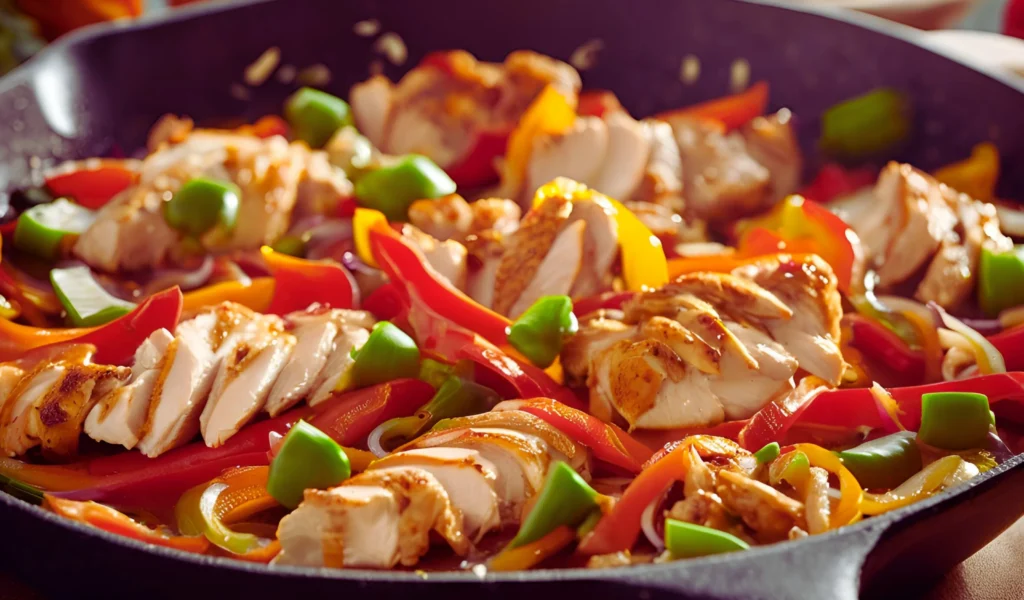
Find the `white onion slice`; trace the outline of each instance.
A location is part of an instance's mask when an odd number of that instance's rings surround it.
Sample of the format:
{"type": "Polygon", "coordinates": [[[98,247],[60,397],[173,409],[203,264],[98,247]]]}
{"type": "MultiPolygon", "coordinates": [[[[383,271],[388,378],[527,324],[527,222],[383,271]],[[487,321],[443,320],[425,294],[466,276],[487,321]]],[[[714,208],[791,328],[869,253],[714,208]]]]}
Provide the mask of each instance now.
{"type": "Polygon", "coordinates": [[[664,541],[658,534],[654,522],[654,514],[657,509],[661,507],[668,492],[667,490],[661,494],[650,504],[647,507],[642,514],[641,521],[642,530],[648,540],[655,548],[659,552],[665,549],[664,541]]]}

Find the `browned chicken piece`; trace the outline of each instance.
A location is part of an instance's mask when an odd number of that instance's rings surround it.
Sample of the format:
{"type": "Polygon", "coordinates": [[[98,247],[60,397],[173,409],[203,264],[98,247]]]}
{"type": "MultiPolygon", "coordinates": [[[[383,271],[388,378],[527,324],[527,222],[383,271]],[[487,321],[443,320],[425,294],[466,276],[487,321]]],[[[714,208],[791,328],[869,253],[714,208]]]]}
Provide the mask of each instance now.
{"type": "Polygon", "coordinates": [[[517,204],[511,200],[496,198],[489,198],[468,202],[456,193],[436,200],[420,200],[413,203],[409,210],[409,221],[425,233],[439,240],[452,240],[464,243],[470,236],[486,235],[492,233],[503,236],[513,233],[519,226],[522,211],[517,204]]]}
{"type": "Polygon", "coordinates": [[[1001,233],[997,211],[994,205],[975,200],[964,194],[960,194],[945,186],[941,186],[944,198],[957,214],[959,222],[953,232],[943,240],[937,253],[928,267],[915,293],[916,298],[925,303],[933,301],[946,309],[955,309],[970,297],[976,286],[976,277],[982,248],[997,253],[1013,249],[1013,241],[1001,233]]]}
{"type": "Polygon", "coordinates": [[[792,126],[792,116],[789,110],[783,109],[772,115],[755,118],[742,128],[741,134],[746,142],[747,151],[752,158],[768,170],[770,178],[770,201],[774,203],[795,192],[799,189],[801,182],[803,159],[799,144],[792,126]]]}
{"type": "Polygon", "coordinates": [[[646,119],[640,122],[650,148],[646,166],[640,183],[634,190],[631,197],[633,201],[650,203],[663,207],[670,213],[682,213],[684,208],[683,195],[684,191],[682,163],[679,148],[676,142],[672,128],[668,123],[655,119],[646,119]]]}
{"type": "Polygon", "coordinates": [[[583,272],[585,256],[585,243],[588,238],[585,221],[574,221],[567,224],[554,240],[534,273],[533,277],[522,291],[518,298],[508,311],[508,316],[514,319],[523,313],[540,298],[553,295],[570,295],[574,284],[583,272]]]}
{"type": "Polygon", "coordinates": [[[789,532],[794,526],[806,529],[805,507],[801,502],[792,499],[771,487],[754,479],[728,471],[721,471],[718,475],[718,483],[716,491],[726,509],[740,516],[745,524],[754,531],[757,539],[763,543],[771,543],[788,539],[789,532]]]}
{"type": "Polygon", "coordinates": [[[771,204],[770,171],[751,157],[742,136],[737,133],[725,134],[713,124],[697,120],[676,118],[671,122],[680,153],[684,182],[683,187],[686,213],[707,221],[723,221],[736,219],[760,212],[771,204]]]}
{"type": "Polygon", "coordinates": [[[420,249],[430,266],[458,289],[464,289],[466,285],[467,273],[467,248],[457,241],[451,240],[440,241],[411,225],[404,225],[403,230],[403,235],[420,249]]]}
{"type": "Polygon", "coordinates": [[[130,376],[130,368],[93,364],[91,360],[96,348],[90,345],[74,345],[47,360],[43,360],[26,372],[13,365],[4,365],[2,390],[8,392],[0,400],[0,449],[7,456],[18,456],[35,447],[40,447],[44,456],[56,459],[65,459],[76,455],[85,419],[99,399],[130,376]]]}
{"type": "Polygon", "coordinates": [[[800,362],[800,367],[834,385],[838,385],[845,370],[845,363],[838,345],[840,338],[840,323],[843,313],[837,280],[830,266],[817,255],[788,256],[780,254],[766,257],[737,269],[734,274],[751,280],[782,300],[792,311],[792,317],[785,320],[768,320],[764,323],[772,337],[800,362]]]}
{"type": "Polygon", "coordinates": [[[764,259],[737,274],[695,273],[684,275],[657,290],[641,293],[624,305],[620,319],[600,315],[582,320],[579,332],[563,349],[563,364],[570,381],[586,381],[590,389],[590,412],[606,421],[622,418],[630,429],[673,429],[716,425],[726,419],[746,419],[770,402],[789,397],[799,366],[837,383],[846,365],[838,348],[838,320],[841,315],[836,279],[828,265],[815,256],[797,257],[781,255],[764,259]]]}
{"type": "Polygon", "coordinates": [[[191,118],[178,116],[173,114],[165,114],[152,127],[147,138],[147,148],[152,154],[167,144],[176,144],[182,142],[193,131],[194,123],[191,118]]]}
{"type": "Polygon", "coordinates": [[[565,177],[589,186],[594,184],[604,166],[606,157],[610,150],[609,129],[605,121],[598,117],[587,116],[577,118],[568,130],[561,133],[537,137],[533,141],[533,146],[526,169],[525,180],[521,189],[509,189],[503,190],[519,199],[521,205],[528,206],[538,188],[557,177],[565,177]]]}
{"type": "Polygon", "coordinates": [[[511,129],[538,93],[549,83],[568,96],[575,96],[580,86],[579,74],[569,65],[529,51],[512,52],[502,64],[480,62],[467,52],[457,50],[434,54],[393,85],[380,75],[353,87],[350,98],[356,125],[381,151],[390,154],[422,153],[444,168],[453,164],[470,152],[478,131],[511,129]]]}
{"type": "Polygon", "coordinates": [[[809,534],[818,534],[827,531],[830,527],[830,521],[831,507],[829,493],[829,475],[827,471],[819,467],[811,467],[805,502],[806,518],[809,534]]]}
{"type": "Polygon", "coordinates": [[[539,206],[528,212],[523,219],[518,230],[510,236],[495,277],[494,310],[503,314],[507,314],[534,277],[572,211],[573,203],[567,198],[556,196],[548,199],[539,206]]]}
{"type": "Polygon", "coordinates": [[[94,268],[110,272],[151,268],[183,259],[188,253],[181,247],[182,235],[167,224],[163,216],[163,204],[189,179],[205,177],[235,182],[242,191],[236,225],[230,232],[214,229],[199,238],[205,250],[215,252],[257,248],[264,243],[271,243],[286,232],[292,219],[305,215],[331,213],[343,197],[351,194],[351,184],[340,170],[331,167],[323,153],[310,151],[303,143],[290,143],[278,136],[263,140],[254,136],[208,130],[196,130],[187,135],[180,143],[165,145],[142,161],[139,183],[123,191],[99,211],[95,222],[76,242],[73,253],[94,268]]]}
{"type": "Polygon", "coordinates": [[[581,266],[569,292],[570,296],[576,298],[591,296],[611,288],[611,270],[619,254],[618,233],[618,226],[612,206],[599,195],[590,200],[575,202],[568,223],[569,228],[578,221],[585,225],[581,266]]]}

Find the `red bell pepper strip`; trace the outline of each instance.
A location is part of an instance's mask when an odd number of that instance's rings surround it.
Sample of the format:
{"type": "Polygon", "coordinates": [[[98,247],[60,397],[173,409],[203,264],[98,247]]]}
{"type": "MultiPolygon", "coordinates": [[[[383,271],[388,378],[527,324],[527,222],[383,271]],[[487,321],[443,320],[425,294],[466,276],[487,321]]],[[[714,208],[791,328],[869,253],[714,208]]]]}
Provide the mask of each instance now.
{"type": "Polygon", "coordinates": [[[1024,370],[1024,323],[989,337],[988,339],[1003,356],[1008,371],[1020,371],[1024,370]]]}
{"type": "Polygon", "coordinates": [[[740,257],[752,257],[784,251],[794,253],[816,253],[831,265],[837,277],[840,289],[848,294],[855,282],[862,279],[866,254],[857,234],[840,218],[815,202],[794,195],[785,199],[766,215],[741,222],[737,228],[739,234],[738,253],[740,257]]]}
{"type": "Polygon", "coordinates": [[[728,129],[735,129],[764,114],[767,108],[769,93],[769,85],[765,82],[759,82],[740,93],[708,101],[657,115],[657,118],[666,119],[674,117],[684,117],[713,120],[720,122],[728,129]]]}
{"type": "Polygon", "coordinates": [[[843,196],[851,194],[865,187],[873,185],[877,177],[877,170],[865,168],[859,169],[848,169],[833,163],[827,163],[820,168],[813,181],[801,190],[801,195],[816,202],[827,203],[843,196]]]}
{"type": "Polygon", "coordinates": [[[119,160],[104,159],[96,161],[91,160],[73,163],[70,170],[62,169],[44,178],[47,188],[56,196],[67,196],[84,207],[95,210],[102,207],[116,195],[136,182],[138,178],[138,172],[134,169],[127,167],[125,161],[119,160]]]}
{"type": "MultiPolygon", "coordinates": [[[[945,392],[968,392],[985,394],[995,411],[1017,412],[1015,407],[1024,405],[1024,371],[986,375],[961,380],[936,383],[926,385],[888,389],[900,412],[900,423],[909,430],[916,430],[920,427],[921,409],[921,396],[926,393],[945,392]]],[[[801,423],[847,427],[861,427],[880,428],[885,427],[869,388],[831,390],[817,396],[805,409],[799,419],[801,423]]]]}
{"type": "Polygon", "coordinates": [[[496,159],[505,154],[512,128],[502,128],[500,129],[485,129],[476,132],[469,148],[461,159],[452,164],[445,167],[447,173],[459,188],[470,188],[481,187],[494,182],[498,179],[498,173],[496,167],[496,159]]]}
{"type": "Polygon", "coordinates": [[[483,367],[511,385],[515,392],[517,398],[547,397],[575,410],[582,410],[584,406],[571,390],[557,384],[542,370],[525,362],[517,361],[497,348],[480,343],[466,343],[454,353],[454,359],[467,359],[483,367]]]}
{"type": "Polygon", "coordinates": [[[392,320],[403,314],[407,309],[406,304],[401,292],[394,283],[386,283],[375,290],[363,301],[362,307],[373,314],[379,320],[392,320]]]}
{"type": "Polygon", "coordinates": [[[753,416],[738,434],[738,442],[748,450],[755,451],[772,442],[781,440],[785,434],[801,417],[802,413],[808,409],[814,399],[829,388],[825,382],[814,376],[809,376],[804,378],[792,392],[766,405],[753,416]]]}
{"type": "Polygon", "coordinates": [[[0,362],[17,359],[30,350],[67,343],[93,344],[97,350],[93,360],[98,363],[111,364],[128,364],[139,345],[155,331],[162,328],[173,331],[180,319],[183,298],[179,288],[175,286],[147,298],[131,312],[109,323],[92,328],[66,329],[37,328],[14,323],[5,319],[0,319],[0,362]]]}
{"type": "Polygon", "coordinates": [[[267,312],[271,314],[283,315],[291,312],[304,310],[311,304],[315,302],[335,308],[353,308],[357,303],[357,287],[352,276],[344,266],[332,261],[315,261],[298,258],[276,252],[265,245],[261,251],[274,279],[274,293],[267,312]]]}
{"type": "Polygon", "coordinates": [[[583,411],[575,409],[549,398],[535,398],[527,400],[514,400],[500,403],[494,410],[521,410],[537,416],[561,431],[575,441],[590,448],[596,458],[632,473],[639,473],[642,466],[653,454],[649,448],[634,439],[627,433],[615,425],[606,423],[583,411]]]}
{"type": "Polygon", "coordinates": [[[579,98],[577,112],[578,116],[593,116],[601,118],[608,114],[625,111],[617,97],[613,92],[606,90],[586,90],[580,93],[579,98]]]}
{"type": "Polygon", "coordinates": [[[90,525],[99,529],[149,544],[176,549],[186,552],[200,554],[206,553],[210,547],[210,543],[205,537],[171,536],[137,522],[126,515],[112,508],[93,502],[82,502],[58,498],[50,495],[45,495],[42,507],[65,518],[90,525]]]}
{"type": "Polygon", "coordinates": [[[906,374],[908,380],[920,381],[924,373],[925,365],[923,353],[910,348],[902,339],[878,321],[856,313],[849,313],[843,316],[850,326],[852,334],[851,345],[862,351],[873,360],[877,360],[893,370],[906,374]]]}
{"type": "MultiPolygon", "coordinates": [[[[637,292],[608,292],[573,301],[573,313],[579,317],[583,316],[601,309],[621,309],[622,305],[635,296],[637,292]]],[[[668,264],[671,265],[671,259],[668,264]]]]}
{"type": "Polygon", "coordinates": [[[434,390],[428,383],[415,379],[401,379],[364,389],[343,394],[316,407],[313,414],[309,419],[309,423],[327,434],[342,446],[355,446],[364,445],[367,437],[378,425],[390,419],[414,414],[418,408],[430,401],[434,394],[434,390]]]}
{"type": "Polygon", "coordinates": [[[506,330],[511,324],[509,319],[479,304],[452,286],[428,265],[422,253],[396,232],[384,223],[377,223],[370,229],[369,234],[371,251],[380,268],[385,271],[393,282],[414,291],[424,304],[435,313],[457,325],[480,335],[492,343],[500,346],[506,342],[506,330]]]}

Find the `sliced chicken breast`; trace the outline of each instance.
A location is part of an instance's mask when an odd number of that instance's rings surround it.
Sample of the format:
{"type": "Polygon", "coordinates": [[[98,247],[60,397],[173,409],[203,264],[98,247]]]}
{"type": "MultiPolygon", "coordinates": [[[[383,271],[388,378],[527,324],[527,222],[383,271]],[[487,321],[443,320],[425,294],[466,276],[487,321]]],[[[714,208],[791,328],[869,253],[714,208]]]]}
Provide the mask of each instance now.
{"type": "Polygon", "coordinates": [[[567,295],[571,290],[583,265],[586,228],[586,222],[581,220],[569,223],[555,239],[543,260],[539,264],[533,277],[508,311],[509,318],[516,318],[542,297],[553,295],[567,295]]]}
{"type": "Polygon", "coordinates": [[[292,332],[296,340],[292,353],[283,367],[269,394],[266,406],[267,412],[273,417],[277,416],[292,407],[311,393],[334,348],[334,342],[339,330],[337,325],[328,317],[319,316],[297,322],[296,328],[292,332]]]}
{"type": "Polygon", "coordinates": [[[600,169],[602,169],[610,149],[610,137],[608,125],[598,117],[577,117],[570,129],[561,134],[539,137],[534,140],[534,145],[527,167],[525,187],[520,191],[520,204],[528,205],[538,188],[557,177],[566,177],[590,186],[597,178],[600,169]]]}

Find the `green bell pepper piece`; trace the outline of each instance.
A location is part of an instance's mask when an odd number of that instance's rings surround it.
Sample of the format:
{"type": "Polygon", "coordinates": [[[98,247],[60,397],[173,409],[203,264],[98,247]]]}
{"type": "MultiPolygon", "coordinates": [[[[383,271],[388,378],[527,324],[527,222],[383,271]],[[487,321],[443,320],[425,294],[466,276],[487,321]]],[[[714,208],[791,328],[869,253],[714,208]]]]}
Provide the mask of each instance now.
{"type": "Polygon", "coordinates": [[[352,377],[357,386],[366,387],[401,378],[415,377],[419,374],[420,352],[414,340],[398,327],[387,321],[381,321],[374,325],[368,340],[361,348],[351,351],[355,362],[352,368],[352,377]]]}
{"type": "Polygon", "coordinates": [[[52,203],[37,205],[27,210],[19,216],[14,233],[14,243],[17,248],[27,253],[49,260],[54,260],[59,256],[61,240],[67,235],[79,235],[85,232],[95,219],[95,212],[60,197],[52,203]]]}
{"type": "Polygon", "coordinates": [[[778,442],[771,442],[753,454],[759,464],[765,464],[769,463],[779,456],[781,448],[778,442]]]}
{"type": "Polygon", "coordinates": [[[865,489],[891,489],[898,486],[922,469],[922,460],[914,432],[903,431],[866,442],[853,448],[836,453],[847,468],[865,489]]]}
{"type": "Polygon", "coordinates": [[[809,476],[810,462],[805,452],[797,451],[793,455],[784,465],[780,463],[773,463],[769,472],[769,480],[772,485],[777,485],[784,481],[796,487],[809,476]]]}
{"type": "Polygon", "coordinates": [[[879,89],[845,101],[830,108],[822,115],[822,130],[819,146],[825,154],[841,160],[854,161],[869,158],[891,150],[909,137],[912,124],[910,103],[904,94],[892,89],[879,89]]]}
{"type": "Polygon", "coordinates": [[[355,195],[360,205],[381,211],[390,221],[407,221],[408,208],[414,201],[422,199],[434,199],[454,193],[457,185],[441,168],[425,156],[411,154],[403,157],[393,164],[368,172],[358,179],[355,186],[355,195]]]}
{"type": "Polygon", "coordinates": [[[191,236],[199,236],[219,225],[229,232],[236,226],[241,197],[241,189],[232,182],[206,178],[195,178],[186,182],[164,205],[164,217],[168,225],[191,236]]]}
{"type": "Polygon", "coordinates": [[[674,558],[690,558],[750,549],[749,545],[737,537],[723,531],[673,519],[666,519],[665,526],[665,546],[674,558]]]}
{"type": "Polygon", "coordinates": [[[986,394],[957,392],[938,392],[923,394],[921,421],[918,438],[921,442],[939,449],[955,451],[986,447],[990,427],[994,424],[986,394]]]}
{"type": "Polygon", "coordinates": [[[508,342],[538,367],[545,368],[552,364],[561,351],[564,339],[578,331],[578,322],[572,310],[573,304],[569,296],[548,296],[540,298],[519,317],[508,330],[508,342]]]}
{"type": "Polygon", "coordinates": [[[74,326],[79,327],[91,327],[105,324],[134,310],[136,305],[109,294],[96,280],[87,266],[59,269],[51,269],[50,280],[57,295],[74,326]]]}
{"type": "Polygon", "coordinates": [[[536,541],[560,526],[576,527],[585,521],[594,509],[598,508],[597,499],[598,493],[592,488],[565,462],[557,461],[550,468],[544,485],[533,507],[522,524],[516,536],[508,547],[515,548],[536,541]]]}
{"type": "Polygon", "coordinates": [[[1024,305],[1024,245],[1017,245],[1016,247],[1005,252],[996,253],[987,248],[982,248],[979,265],[978,282],[978,298],[980,306],[987,316],[996,317],[1004,310],[1024,305]]]}
{"type": "Polygon", "coordinates": [[[429,358],[425,358],[421,360],[418,378],[419,379],[429,384],[436,389],[440,388],[448,378],[453,376],[460,377],[464,379],[472,379],[474,367],[472,362],[467,360],[459,360],[453,365],[446,364],[429,358]]]}
{"type": "Polygon", "coordinates": [[[308,489],[325,489],[340,483],[351,475],[350,462],[342,447],[330,437],[312,425],[300,420],[291,429],[285,437],[277,454],[271,463],[267,483],[267,490],[270,495],[288,509],[295,509],[303,500],[304,491],[308,489]]]}
{"type": "Polygon", "coordinates": [[[494,407],[502,398],[491,389],[453,375],[446,378],[438,388],[433,398],[413,415],[391,419],[383,424],[380,442],[382,447],[389,450],[414,439],[441,420],[483,413],[494,407]]]}
{"type": "Polygon", "coordinates": [[[344,127],[353,125],[353,119],[349,104],[342,99],[322,91],[304,86],[287,99],[284,109],[285,116],[297,138],[304,141],[312,148],[322,148],[338,130],[344,127]]]}

